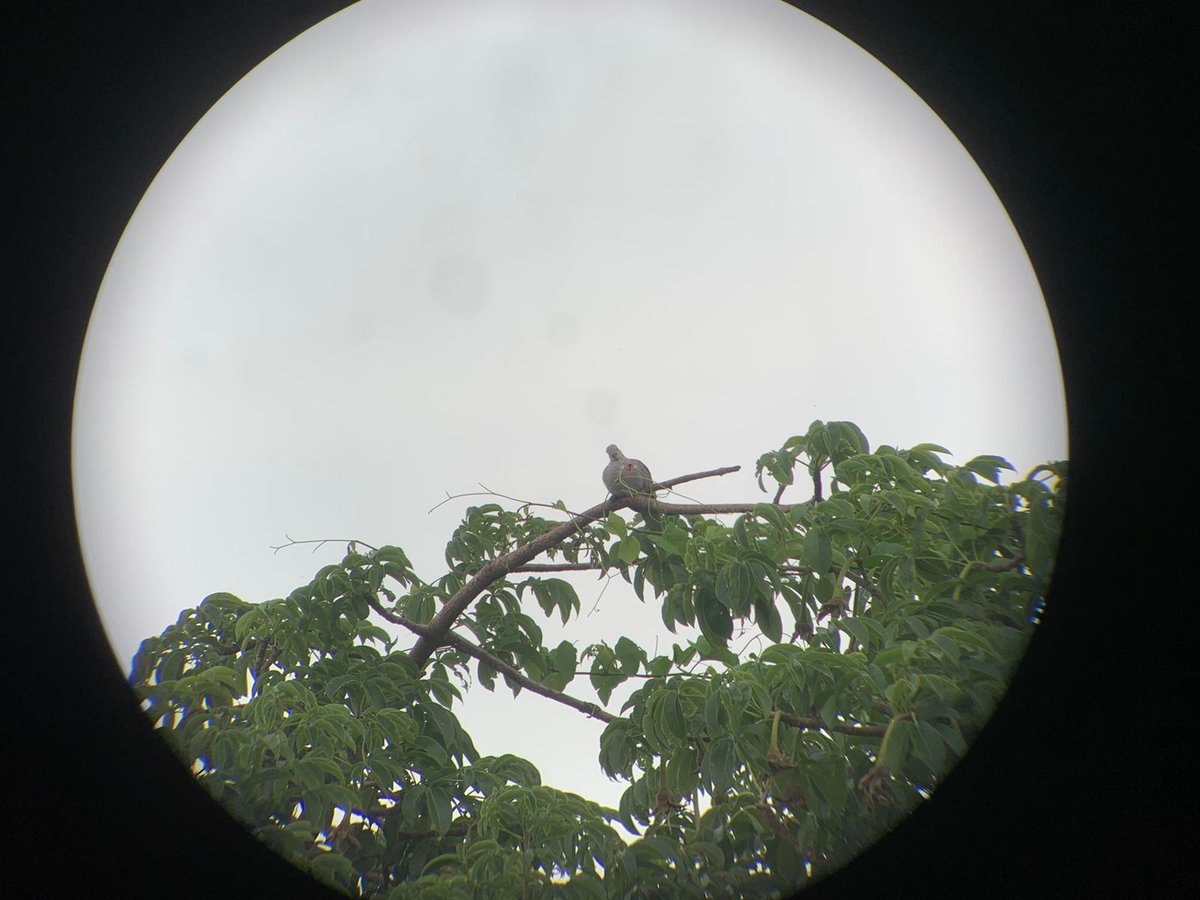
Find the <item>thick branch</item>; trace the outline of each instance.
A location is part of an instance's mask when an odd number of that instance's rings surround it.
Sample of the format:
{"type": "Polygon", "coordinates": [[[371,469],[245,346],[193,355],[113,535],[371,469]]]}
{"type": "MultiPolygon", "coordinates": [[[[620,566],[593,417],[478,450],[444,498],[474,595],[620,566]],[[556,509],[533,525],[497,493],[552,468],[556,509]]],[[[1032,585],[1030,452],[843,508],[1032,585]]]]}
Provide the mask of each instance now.
{"type": "Polygon", "coordinates": [[[602,518],[615,509],[625,506],[630,498],[610,498],[512,551],[488,561],[446,603],[430,622],[426,634],[420,636],[408,654],[419,670],[424,667],[436,647],[442,643],[456,620],[487,586],[571,535],[585,525],[602,518]]]}
{"type": "Polygon", "coordinates": [[[530,563],[513,569],[512,573],[576,571],[597,570],[602,567],[593,563],[565,563],[530,563]]]}
{"type": "Polygon", "coordinates": [[[1018,568],[1023,565],[1025,561],[1023,553],[1018,553],[1014,557],[993,563],[976,562],[976,565],[988,572],[992,572],[996,573],[1008,571],[1018,568]]]}
{"type": "MultiPolygon", "coordinates": [[[[611,497],[603,503],[594,506],[528,543],[485,563],[430,621],[427,633],[420,636],[408,654],[419,670],[424,667],[436,647],[444,642],[453,624],[476,597],[492,583],[578,531],[583,526],[606,516],[614,510],[633,505],[635,501],[646,502],[648,498],[641,496],[611,497]]],[[[673,478],[654,486],[664,488],[704,478],[738,471],[741,466],[733,466],[673,478]]]]}
{"type": "Polygon", "coordinates": [[[874,583],[868,574],[860,568],[858,572],[850,571],[846,571],[846,577],[855,583],[858,587],[866,590],[877,601],[881,603],[887,602],[881,590],[874,583]]]}
{"type": "MultiPolygon", "coordinates": [[[[625,499],[630,501],[627,505],[643,513],[649,508],[659,513],[669,515],[733,514],[738,513],[752,513],[761,503],[690,504],[679,504],[662,502],[644,495],[637,495],[625,499]]],[[[776,508],[786,511],[811,505],[815,500],[809,500],[800,503],[788,504],[777,504],[776,508]]]]}
{"type": "Polygon", "coordinates": [[[710,477],[720,476],[740,471],[741,466],[729,466],[677,477],[653,484],[649,490],[667,489],[678,485],[710,477]]]}
{"type": "Polygon", "coordinates": [[[780,711],[780,721],[794,727],[808,729],[821,729],[826,731],[842,733],[855,736],[881,736],[886,733],[888,725],[854,725],[838,723],[826,723],[818,717],[803,717],[780,711]]]}
{"type": "Polygon", "coordinates": [[[608,724],[618,718],[595,704],[587,702],[550,688],[545,685],[526,676],[520,670],[453,632],[448,632],[443,639],[444,644],[459,650],[485,663],[532,692],[566,705],[608,724]]]}
{"type": "MultiPolygon", "coordinates": [[[[596,705],[552,689],[541,683],[529,678],[518,669],[502,660],[483,648],[451,631],[442,636],[441,643],[485,663],[533,692],[578,710],[607,723],[617,718],[596,705]]],[[[367,599],[373,609],[385,619],[406,628],[422,638],[431,635],[431,627],[412,622],[400,614],[386,610],[373,599],[367,599]]]]}

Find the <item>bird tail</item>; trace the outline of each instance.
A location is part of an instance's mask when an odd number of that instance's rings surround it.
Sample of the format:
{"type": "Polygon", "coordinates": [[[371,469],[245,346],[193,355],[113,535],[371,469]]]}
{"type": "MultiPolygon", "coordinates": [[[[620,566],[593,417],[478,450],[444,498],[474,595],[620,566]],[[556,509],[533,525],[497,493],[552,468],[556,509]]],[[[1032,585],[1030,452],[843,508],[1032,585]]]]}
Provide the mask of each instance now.
{"type": "MultiPolygon", "coordinates": [[[[659,513],[649,507],[642,515],[648,531],[657,532],[661,532],[665,526],[665,518],[659,513]]],[[[650,504],[653,504],[655,498],[652,493],[649,497],[650,504]]]]}

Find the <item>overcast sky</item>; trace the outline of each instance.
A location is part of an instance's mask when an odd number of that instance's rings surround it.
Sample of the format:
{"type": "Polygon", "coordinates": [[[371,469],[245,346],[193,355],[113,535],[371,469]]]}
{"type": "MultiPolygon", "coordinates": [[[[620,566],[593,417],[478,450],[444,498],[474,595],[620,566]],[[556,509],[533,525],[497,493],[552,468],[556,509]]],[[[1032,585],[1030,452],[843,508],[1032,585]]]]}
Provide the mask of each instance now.
{"type": "MultiPolygon", "coordinates": [[[[271,552],[287,536],[400,544],[427,581],[444,573],[443,546],[473,497],[430,509],[447,495],[481,488],[581,510],[602,500],[607,443],[645,461],[657,478],[739,463],[741,473],[685,487],[695,500],[758,501],[753,462],[816,419],[856,421],[874,444],[943,443],[960,463],[979,453],[1001,453],[1022,471],[1067,454],[1064,394],[1049,318],[1023,246],[986,179],[944,124],[893,74],[836,32],[777,0],[608,0],[604,3],[531,0],[366,0],[301,35],[248,74],[202,119],[167,162],[133,215],[103,282],[85,345],[75,409],[74,476],[82,546],[100,613],[124,669],[141,641],[216,590],[257,602],[285,595],[344,554],[344,543],[271,552]]],[[[475,694],[459,713],[482,754],[515,753],[535,761],[547,783],[615,805],[625,785],[607,781],[596,764],[600,724],[560,705],[503,689],[475,694]]],[[[672,641],[653,602],[642,606],[623,583],[578,579],[584,615],[564,628],[545,620],[548,642],[612,640],[625,633],[668,652],[672,641]]],[[[567,691],[594,697],[582,677],[567,691]]]]}

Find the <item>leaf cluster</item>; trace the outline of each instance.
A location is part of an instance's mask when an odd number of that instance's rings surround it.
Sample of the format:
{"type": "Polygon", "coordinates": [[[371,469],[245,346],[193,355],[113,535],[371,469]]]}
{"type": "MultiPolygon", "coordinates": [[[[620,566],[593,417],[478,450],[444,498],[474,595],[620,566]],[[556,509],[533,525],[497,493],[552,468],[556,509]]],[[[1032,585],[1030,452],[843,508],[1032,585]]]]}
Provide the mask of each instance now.
{"type": "Polygon", "coordinates": [[[759,484],[775,498],[735,517],[672,515],[651,531],[615,512],[598,519],[581,518],[540,567],[503,566],[506,555],[561,526],[530,507],[472,506],[446,546],[447,572],[430,583],[418,577],[402,549],[349,544],[344,558],[286,597],[257,604],[215,593],[140,648],[130,677],[149,715],[203,785],[276,850],[349,894],[402,897],[563,896],[776,896],[851,859],[935,788],[991,714],[1045,605],[1064,511],[1066,463],[1047,463],[1020,480],[1004,480],[1005,459],[986,455],[952,466],[940,446],[872,447],[853,423],[817,422],[758,460],[759,484]],[[452,710],[471,680],[491,691],[500,677],[514,694],[527,689],[583,710],[589,707],[564,693],[581,667],[604,705],[620,685],[640,680],[603,731],[597,761],[607,776],[628,783],[615,811],[542,785],[535,766],[514,756],[480,757],[452,710]],[[629,636],[580,648],[567,641],[548,647],[535,613],[567,623],[581,611],[577,589],[555,569],[585,569],[626,580],[639,599],[659,603],[663,624],[681,640],[657,657],[629,636]],[[497,571],[455,623],[455,635],[420,669],[384,624],[422,631],[485,566],[497,571]],[[813,486],[812,503],[780,505],[802,466],[813,486]],[[637,838],[627,844],[613,827],[617,822],[637,838]]]}

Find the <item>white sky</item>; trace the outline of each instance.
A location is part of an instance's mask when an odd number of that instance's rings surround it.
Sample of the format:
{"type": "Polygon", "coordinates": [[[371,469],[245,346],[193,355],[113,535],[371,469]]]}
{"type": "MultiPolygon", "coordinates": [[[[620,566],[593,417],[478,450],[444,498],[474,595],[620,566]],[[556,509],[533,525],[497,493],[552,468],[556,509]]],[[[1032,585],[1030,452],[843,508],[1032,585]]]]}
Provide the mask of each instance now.
{"type": "MultiPolygon", "coordinates": [[[[298,37],[247,75],[201,120],[168,161],[136,210],[104,278],[85,345],[75,409],[74,476],[83,551],[103,620],[124,668],[143,637],[158,633],[210,592],[229,591],[254,602],[285,595],[344,553],[344,544],[270,552],[287,535],[400,544],[428,581],[444,572],[444,544],[473,497],[428,510],[449,494],[488,488],[527,499],[585,508],[603,499],[604,446],[614,441],[661,478],[736,463],[742,473],[684,487],[688,496],[713,502],[763,499],[752,477],[755,458],[818,418],[856,421],[874,444],[943,443],[960,463],[981,452],[1005,455],[1021,470],[1068,455],[1062,379],[1046,309],[1020,240],[985,178],[946,127],[899,79],[838,33],[777,0],[608,0],[604,3],[531,0],[366,0],[298,37]]],[[[515,752],[536,762],[547,783],[615,805],[625,785],[607,781],[596,764],[601,724],[547,700],[476,692],[459,712],[481,753],[515,752]]],[[[585,616],[565,627],[543,620],[548,642],[632,638],[667,651],[674,638],[618,578],[598,601],[603,582],[577,578],[585,616]]],[[[584,676],[567,691],[593,698],[584,676]]]]}

